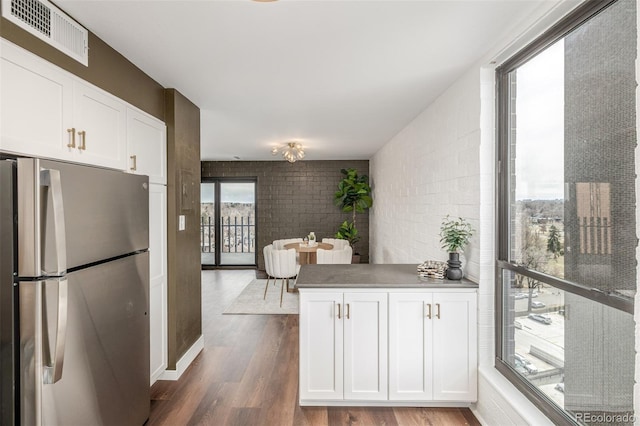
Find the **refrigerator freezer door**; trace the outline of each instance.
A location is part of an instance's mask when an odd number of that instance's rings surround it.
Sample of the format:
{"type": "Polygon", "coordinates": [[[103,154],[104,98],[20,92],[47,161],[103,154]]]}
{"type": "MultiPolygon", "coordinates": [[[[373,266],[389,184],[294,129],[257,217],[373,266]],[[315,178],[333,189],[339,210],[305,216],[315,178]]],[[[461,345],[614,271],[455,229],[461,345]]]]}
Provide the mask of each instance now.
{"type": "Polygon", "coordinates": [[[50,271],[56,269],[61,256],[66,255],[66,266],[68,270],[148,248],[148,177],[116,171],[53,161],[33,159],[18,159],[18,178],[19,250],[20,255],[19,273],[20,277],[31,277],[61,275],[50,271]],[[56,226],[56,192],[51,183],[56,179],[47,178],[47,174],[54,177],[59,173],[64,217],[63,227],[56,226]],[[66,253],[59,253],[61,241],[65,241],[66,253]],[[63,236],[55,235],[62,227],[65,231],[63,236]]]}
{"type": "MultiPolygon", "coordinates": [[[[58,346],[59,324],[56,319],[60,290],[56,280],[41,281],[40,296],[28,297],[24,300],[31,304],[41,300],[43,314],[39,320],[42,337],[39,344],[36,340],[31,346],[38,345],[40,354],[31,358],[42,365],[32,364],[25,369],[36,371],[36,385],[41,390],[34,393],[36,399],[41,395],[41,423],[37,421],[28,423],[52,425],[90,424],[95,425],[142,425],[148,417],[150,408],[149,385],[148,257],[148,253],[144,252],[73,272],[67,275],[68,293],[63,365],[60,380],[48,385],[47,375],[43,368],[58,346]]],[[[25,285],[27,297],[32,286],[25,285]]],[[[32,362],[28,358],[22,362],[32,362]]]]}

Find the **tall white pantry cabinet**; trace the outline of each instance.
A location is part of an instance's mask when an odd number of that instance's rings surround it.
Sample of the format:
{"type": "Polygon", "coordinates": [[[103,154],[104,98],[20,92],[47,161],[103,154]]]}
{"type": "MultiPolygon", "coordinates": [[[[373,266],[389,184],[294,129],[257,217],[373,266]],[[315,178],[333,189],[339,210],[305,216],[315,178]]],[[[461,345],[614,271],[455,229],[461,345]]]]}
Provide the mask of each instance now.
{"type": "Polygon", "coordinates": [[[336,289],[300,288],[300,405],[371,405],[464,406],[477,400],[477,289],[355,288],[336,289]]]}
{"type": "Polygon", "coordinates": [[[150,313],[150,363],[151,385],[165,371],[167,364],[167,267],[166,127],[163,122],[118,98],[27,51],[5,40],[0,38],[0,151],[11,154],[53,159],[103,167],[149,176],[149,189],[150,313]]]}

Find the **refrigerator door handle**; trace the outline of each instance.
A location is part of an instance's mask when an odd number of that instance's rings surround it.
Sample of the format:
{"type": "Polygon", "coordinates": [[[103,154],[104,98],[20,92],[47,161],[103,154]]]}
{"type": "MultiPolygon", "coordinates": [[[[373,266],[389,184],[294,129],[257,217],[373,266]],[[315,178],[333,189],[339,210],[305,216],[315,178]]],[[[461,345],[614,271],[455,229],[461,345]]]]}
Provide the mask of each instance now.
{"type": "MultiPolygon", "coordinates": [[[[40,184],[49,188],[52,202],[52,216],[54,229],[56,258],[55,269],[51,271],[47,270],[45,272],[50,275],[62,275],[66,273],[67,260],[66,259],[66,235],[64,217],[64,210],[62,192],[62,188],[59,170],[49,169],[41,169],[40,174],[40,184]]],[[[48,269],[51,267],[45,262],[42,267],[48,269]]]]}
{"type": "Polygon", "coordinates": [[[58,287],[57,302],[57,310],[55,332],[55,348],[53,352],[50,344],[48,340],[48,325],[46,322],[48,317],[47,310],[48,307],[46,294],[49,293],[45,287],[45,296],[43,299],[43,307],[45,314],[43,317],[45,324],[43,324],[43,334],[46,336],[43,343],[45,354],[44,362],[43,381],[44,384],[53,384],[61,379],[64,361],[64,356],[66,341],[68,306],[68,285],[67,278],[62,278],[58,279],[45,281],[45,286],[49,286],[51,281],[56,282],[58,287]]]}

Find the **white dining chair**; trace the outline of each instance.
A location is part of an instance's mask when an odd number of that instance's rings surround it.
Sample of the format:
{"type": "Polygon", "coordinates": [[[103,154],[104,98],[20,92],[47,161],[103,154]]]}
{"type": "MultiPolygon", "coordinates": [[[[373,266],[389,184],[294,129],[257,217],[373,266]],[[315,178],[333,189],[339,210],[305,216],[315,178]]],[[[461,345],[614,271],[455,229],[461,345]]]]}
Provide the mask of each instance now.
{"type": "Polygon", "coordinates": [[[303,242],[303,238],[290,238],[288,239],[284,239],[274,240],[273,243],[273,248],[276,250],[283,250],[285,245],[291,243],[297,242],[299,243],[303,242]]]}
{"type": "MultiPolygon", "coordinates": [[[[281,279],[281,289],[280,306],[282,306],[284,286],[286,281],[286,287],[289,292],[289,280],[297,275],[296,253],[295,249],[281,250],[276,250],[272,248],[266,249],[270,246],[266,246],[264,251],[265,259],[265,265],[271,264],[271,276],[275,279],[273,280],[281,279]]],[[[263,299],[266,299],[266,294],[268,287],[268,280],[267,282],[263,299]]]]}
{"type": "Polygon", "coordinates": [[[271,253],[273,249],[273,244],[268,244],[270,245],[265,246],[263,250],[264,259],[265,265],[265,271],[267,275],[267,280],[263,300],[266,299],[266,294],[269,282],[273,277],[275,285],[275,279],[272,272],[273,268],[272,263],[272,255],[271,253]]]}
{"type": "Polygon", "coordinates": [[[350,246],[347,240],[330,238],[323,238],[321,242],[326,243],[333,245],[333,249],[335,250],[339,250],[350,246]]]}
{"type": "Polygon", "coordinates": [[[352,260],[352,248],[348,246],[341,249],[326,250],[318,248],[317,253],[317,264],[351,264],[352,260]]]}

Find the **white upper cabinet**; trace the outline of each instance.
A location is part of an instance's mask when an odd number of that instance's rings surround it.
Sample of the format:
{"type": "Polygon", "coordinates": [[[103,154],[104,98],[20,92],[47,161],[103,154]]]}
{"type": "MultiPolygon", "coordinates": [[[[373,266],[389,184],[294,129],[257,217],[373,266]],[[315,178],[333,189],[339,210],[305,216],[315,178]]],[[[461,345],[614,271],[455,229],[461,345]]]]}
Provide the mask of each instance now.
{"type": "Polygon", "coordinates": [[[98,165],[123,170],[126,166],[126,104],[114,97],[100,90],[79,82],[74,82],[74,116],[73,120],[76,133],[76,148],[73,152],[74,156],[73,160],[81,163],[98,165]]]}
{"type": "Polygon", "coordinates": [[[150,183],[166,184],[166,127],[164,123],[149,115],[132,108],[127,108],[127,130],[128,164],[127,171],[132,173],[148,175],[150,183]]]}
{"type": "Polygon", "coordinates": [[[54,159],[130,171],[135,173],[149,175],[151,183],[166,184],[166,129],[164,123],[136,109],[124,101],[31,53],[5,40],[0,38],[1,61],[0,66],[0,151],[14,154],[54,159]]]}
{"type": "Polygon", "coordinates": [[[73,128],[72,121],[73,100],[72,93],[73,81],[67,74],[48,63],[29,54],[25,54],[23,50],[9,43],[3,42],[0,46],[2,55],[0,66],[0,149],[6,152],[61,159],[71,155],[72,149],[67,146],[75,135],[66,130],[73,128]]]}

